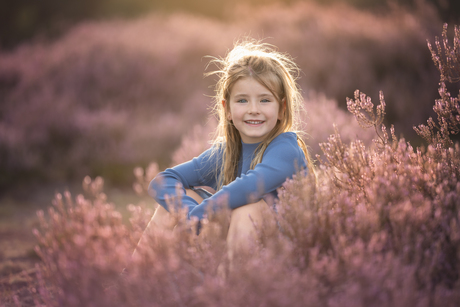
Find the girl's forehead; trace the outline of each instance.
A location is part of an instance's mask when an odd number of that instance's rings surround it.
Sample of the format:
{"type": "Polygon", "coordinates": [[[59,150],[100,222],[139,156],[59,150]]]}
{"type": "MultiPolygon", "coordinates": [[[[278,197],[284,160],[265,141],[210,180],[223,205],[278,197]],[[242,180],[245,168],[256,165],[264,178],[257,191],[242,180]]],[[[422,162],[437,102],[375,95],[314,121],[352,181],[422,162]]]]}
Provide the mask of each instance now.
{"type": "Polygon", "coordinates": [[[272,94],[272,91],[264,84],[258,80],[252,77],[243,77],[236,80],[231,89],[231,94],[239,94],[244,93],[255,92],[267,94],[272,94]]]}

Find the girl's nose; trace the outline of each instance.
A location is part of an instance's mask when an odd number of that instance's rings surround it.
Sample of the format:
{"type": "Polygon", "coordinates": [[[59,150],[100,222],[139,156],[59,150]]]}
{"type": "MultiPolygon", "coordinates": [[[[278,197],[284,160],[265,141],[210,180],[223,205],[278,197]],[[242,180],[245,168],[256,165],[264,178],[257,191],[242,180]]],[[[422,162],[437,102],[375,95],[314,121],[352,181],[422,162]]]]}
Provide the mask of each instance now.
{"type": "Polygon", "coordinates": [[[258,114],[260,113],[259,109],[258,102],[250,102],[249,104],[249,108],[248,112],[251,114],[258,114]]]}

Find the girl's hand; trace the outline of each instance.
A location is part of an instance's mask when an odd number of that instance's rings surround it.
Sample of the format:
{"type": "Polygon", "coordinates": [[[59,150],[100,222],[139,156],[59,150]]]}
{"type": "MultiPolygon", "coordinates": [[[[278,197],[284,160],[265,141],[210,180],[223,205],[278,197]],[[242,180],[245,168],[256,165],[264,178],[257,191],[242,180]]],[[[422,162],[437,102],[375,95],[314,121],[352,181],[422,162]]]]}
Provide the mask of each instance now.
{"type": "Polygon", "coordinates": [[[202,220],[206,212],[206,208],[207,208],[206,202],[204,202],[199,205],[194,207],[190,212],[189,210],[188,219],[192,219],[190,218],[195,217],[199,220],[202,220]]]}

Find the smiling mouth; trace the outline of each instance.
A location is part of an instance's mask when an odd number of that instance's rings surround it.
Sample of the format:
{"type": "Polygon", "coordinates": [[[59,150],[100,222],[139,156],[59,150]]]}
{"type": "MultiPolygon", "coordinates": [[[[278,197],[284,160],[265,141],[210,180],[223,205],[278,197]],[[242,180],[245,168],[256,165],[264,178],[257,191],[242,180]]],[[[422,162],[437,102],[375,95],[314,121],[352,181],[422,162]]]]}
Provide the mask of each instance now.
{"type": "Polygon", "coordinates": [[[247,120],[249,121],[245,121],[245,123],[255,125],[264,123],[264,121],[252,120],[247,120]]]}

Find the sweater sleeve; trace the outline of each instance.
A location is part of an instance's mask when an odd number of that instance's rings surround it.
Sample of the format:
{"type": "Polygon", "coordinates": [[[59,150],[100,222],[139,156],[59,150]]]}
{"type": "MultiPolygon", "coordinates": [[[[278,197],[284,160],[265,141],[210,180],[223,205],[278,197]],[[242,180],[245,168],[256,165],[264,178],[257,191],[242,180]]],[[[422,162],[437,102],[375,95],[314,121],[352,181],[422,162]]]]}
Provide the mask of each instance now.
{"type": "Polygon", "coordinates": [[[175,202],[176,208],[180,205],[185,208],[188,208],[189,212],[199,204],[194,199],[184,194],[186,189],[195,186],[208,186],[216,188],[216,177],[217,165],[220,154],[213,152],[213,147],[204,152],[199,156],[189,161],[168,169],[158,174],[150,183],[148,190],[149,195],[153,197],[157,202],[169,212],[167,199],[176,196],[182,196],[181,202],[175,202]]]}
{"type": "Polygon", "coordinates": [[[296,136],[292,137],[288,137],[281,135],[272,141],[265,151],[261,163],[257,164],[253,170],[249,170],[246,174],[243,174],[232,182],[224,187],[210,198],[206,199],[200,204],[194,207],[189,213],[189,217],[195,216],[200,220],[209,208],[215,209],[221,202],[226,202],[230,209],[234,209],[250,203],[258,202],[266,194],[274,191],[278,188],[289,178],[302,169],[306,168],[306,164],[305,157],[302,150],[298,147],[296,136]]]}

